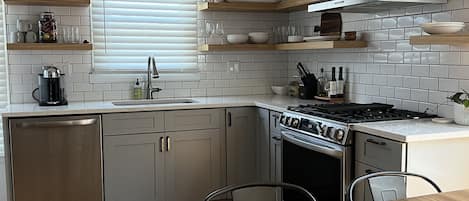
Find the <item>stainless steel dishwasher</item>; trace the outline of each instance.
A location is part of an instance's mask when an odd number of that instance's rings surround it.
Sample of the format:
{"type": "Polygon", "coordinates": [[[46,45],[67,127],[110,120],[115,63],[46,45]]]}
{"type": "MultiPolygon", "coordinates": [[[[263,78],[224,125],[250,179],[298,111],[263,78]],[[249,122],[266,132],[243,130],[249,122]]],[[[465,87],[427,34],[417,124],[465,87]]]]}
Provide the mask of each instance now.
{"type": "Polygon", "coordinates": [[[97,114],[90,116],[74,116],[39,118],[12,119],[9,121],[10,131],[9,136],[10,140],[11,188],[12,192],[11,197],[13,201],[103,201],[102,185],[103,181],[102,176],[101,147],[101,119],[97,114]]]}

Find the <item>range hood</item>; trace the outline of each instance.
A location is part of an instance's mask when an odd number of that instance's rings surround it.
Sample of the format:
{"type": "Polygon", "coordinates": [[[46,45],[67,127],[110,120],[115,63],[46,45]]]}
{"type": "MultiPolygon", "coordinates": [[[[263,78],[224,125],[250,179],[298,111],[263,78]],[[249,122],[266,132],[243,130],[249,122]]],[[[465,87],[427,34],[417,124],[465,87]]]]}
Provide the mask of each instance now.
{"type": "Polygon", "coordinates": [[[442,4],[447,3],[447,0],[331,0],[308,5],[308,12],[322,12],[326,11],[331,12],[358,13],[373,13],[414,6],[426,4],[442,4]]]}

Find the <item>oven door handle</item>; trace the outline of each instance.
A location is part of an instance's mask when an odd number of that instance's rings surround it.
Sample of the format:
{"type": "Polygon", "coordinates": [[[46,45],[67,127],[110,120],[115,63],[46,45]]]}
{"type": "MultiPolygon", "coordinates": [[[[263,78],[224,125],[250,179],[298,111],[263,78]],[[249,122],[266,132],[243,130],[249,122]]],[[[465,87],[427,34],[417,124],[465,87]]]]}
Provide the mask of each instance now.
{"type": "Polygon", "coordinates": [[[340,159],[343,157],[343,151],[339,149],[325,145],[314,142],[309,141],[305,141],[305,140],[295,136],[296,135],[289,133],[291,132],[282,131],[282,140],[287,140],[287,141],[299,146],[321,153],[340,159]]]}

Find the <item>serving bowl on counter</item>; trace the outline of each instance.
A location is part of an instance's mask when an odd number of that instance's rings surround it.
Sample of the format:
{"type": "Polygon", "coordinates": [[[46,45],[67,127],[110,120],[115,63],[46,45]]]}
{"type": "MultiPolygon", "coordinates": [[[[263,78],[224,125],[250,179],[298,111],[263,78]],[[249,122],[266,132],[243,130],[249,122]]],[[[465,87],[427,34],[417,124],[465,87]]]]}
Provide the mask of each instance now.
{"type": "Polygon", "coordinates": [[[465,26],[464,22],[434,22],[430,23],[427,23],[421,24],[422,29],[423,27],[424,32],[431,34],[449,34],[456,33],[462,30],[465,26]]]}
{"type": "Polygon", "coordinates": [[[250,37],[246,34],[229,34],[228,33],[227,38],[228,43],[233,44],[244,44],[248,42],[249,38],[250,37]]]}
{"type": "Polygon", "coordinates": [[[254,43],[259,44],[267,43],[269,39],[269,34],[266,32],[252,32],[248,34],[249,38],[250,41],[254,43]]]}
{"type": "Polygon", "coordinates": [[[271,86],[272,92],[276,95],[288,95],[288,87],[286,86],[271,86]]]}

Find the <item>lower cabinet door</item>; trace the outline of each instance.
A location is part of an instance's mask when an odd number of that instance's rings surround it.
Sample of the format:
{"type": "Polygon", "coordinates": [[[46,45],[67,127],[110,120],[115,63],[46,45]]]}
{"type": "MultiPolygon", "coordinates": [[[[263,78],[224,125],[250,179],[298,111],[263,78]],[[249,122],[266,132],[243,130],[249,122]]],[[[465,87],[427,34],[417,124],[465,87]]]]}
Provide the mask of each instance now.
{"type": "Polygon", "coordinates": [[[222,170],[222,145],[221,140],[222,130],[218,129],[213,129],[209,130],[204,130],[180,132],[168,132],[166,137],[165,168],[165,189],[167,201],[202,201],[207,194],[223,185],[224,178],[225,174],[222,170]]]}
{"type": "MultiPolygon", "coordinates": [[[[359,183],[357,187],[355,187],[354,196],[354,201],[373,201],[373,200],[369,186],[368,182],[364,181],[364,182],[359,183]]],[[[355,162],[355,173],[356,177],[358,177],[372,173],[382,171],[382,170],[375,168],[365,164],[359,162],[355,162]]]]}
{"type": "Polygon", "coordinates": [[[103,140],[104,148],[104,167],[105,201],[163,201],[162,187],[164,179],[163,174],[163,154],[162,143],[164,139],[162,134],[140,134],[136,135],[104,136],[103,140]]]}
{"type": "Polygon", "coordinates": [[[282,156],[282,152],[281,145],[282,147],[281,138],[281,133],[271,132],[270,149],[270,158],[271,178],[272,182],[282,182],[282,160],[281,162],[282,156]]]}

